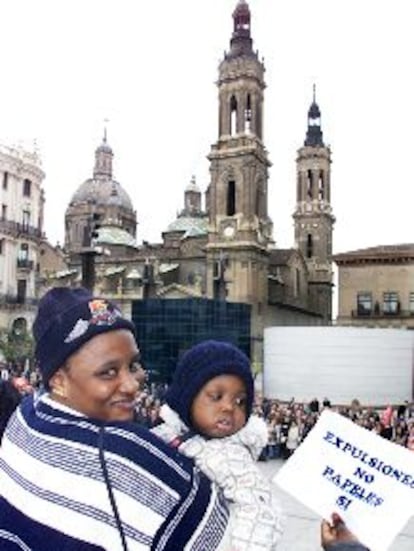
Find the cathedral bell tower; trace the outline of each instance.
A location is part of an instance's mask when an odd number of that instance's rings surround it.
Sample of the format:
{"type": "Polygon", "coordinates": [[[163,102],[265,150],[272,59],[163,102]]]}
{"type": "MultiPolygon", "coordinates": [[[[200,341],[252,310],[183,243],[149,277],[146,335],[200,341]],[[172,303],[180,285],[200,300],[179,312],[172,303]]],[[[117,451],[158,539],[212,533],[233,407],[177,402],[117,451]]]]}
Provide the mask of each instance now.
{"type": "Polygon", "coordinates": [[[308,127],[304,146],[298,150],[297,163],[297,179],[296,208],[294,213],[295,241],[296,247],[303,253],[309,272],[309,279],[310,307],[322,314],[325,321],[330,323],[332,316],[332,236],[335,219],[332,213],[331,198],[331,152],[329,147],[324,145],[321,124],[321,113],[315,97],[315,86],[313,92],[313,101],[308,112],[308,127]]]}
{"type": "Polygon", "coordinates": [[[209,296],[252,305],[252,333],[262,323],[261,319],[267,304],[267,287],[268,247],[272,240],[272,224],[268,214],[268,200],[267,193],[269,160],[263,142],[263,95],[265,87],[264,76],[265,68],[253,46],[251,35],[251,16],[249,7],[245,0],[239,0],[233,14],[233,31],[230,42],[230,47],[219,66],[218,90],[219,110],[218,140],[212,147],[209,155],[211,180],[206,195],[206,204],[209,216],[209,231],[207,249],[207,290],[209,296]],[[223,295],[223,282],[226,290],[223,295]]]}
{"type": "Polygon", "coordinates": [[[248,4],[243,0],[239,0],[233,15],[234,26],[230,47],[219,67],[218,91],[219,103],[219,139],[212,147],[209,155],[211,180],[207,194],[207,205],[209,216],[209,235],[208,250],[210,261],[209,294],[214,295],[214,262],[225,256],[227,277],[227,300],[252,303],[266,301],[265,268],[267,261],[267,246],[271,242],[272,224],[267,213],[267,187],[269,162],[263,142],[263,117],[264,65],[253,50],[250,25],[251,17],[248,4]]]}

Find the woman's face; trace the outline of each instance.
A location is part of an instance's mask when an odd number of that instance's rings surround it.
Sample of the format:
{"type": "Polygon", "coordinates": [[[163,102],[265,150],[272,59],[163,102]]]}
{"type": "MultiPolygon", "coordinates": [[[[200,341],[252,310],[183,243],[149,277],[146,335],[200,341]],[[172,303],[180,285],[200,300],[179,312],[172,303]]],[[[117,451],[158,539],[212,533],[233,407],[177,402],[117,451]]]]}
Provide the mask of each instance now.
{"type": "Polygon", "coordinates": [[[131,332],[127,330],[114,330],[93,337],[68,359],[64,366],[57,371],[50,380],[50,385],[53,397],[60,402],[78,411],[88,417],[105,421],[128,421],[133,419],[135,404],[139,388],[145,379],[145,373],[140,364],[140,355],[134,338],[131,332]]]}

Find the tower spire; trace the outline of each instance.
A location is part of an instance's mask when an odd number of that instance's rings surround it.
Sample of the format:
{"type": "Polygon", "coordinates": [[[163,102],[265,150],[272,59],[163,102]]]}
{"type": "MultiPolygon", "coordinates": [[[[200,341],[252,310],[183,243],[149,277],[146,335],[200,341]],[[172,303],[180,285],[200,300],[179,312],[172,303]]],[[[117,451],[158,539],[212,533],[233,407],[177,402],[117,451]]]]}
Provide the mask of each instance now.
{"type": "Polygon", "coordinates": [[[109,121],[106,117],[104,120],[104,128],[103,143],[106,144],[107,144],[107,124],[109,121]]]}
{"type": "Polygon", "coordinates": [[[249,7],[246,0],[238,0],[238,3],[233,13],[233,20],[234,24],[232,37],[230,42],[231,48],[230,55],[235,56],[246,54],[252,54],[251,21],[251,15],[249,7]]]}
{"type": "Polygon", "coordinates": [[[308,111],[308,125],[306,137],[304,144],[306,146],[324,146],[323,139],[323,135],[321,127],[321,113],[318,105],[316,102],[316,85],[314,82],[313,87],[313,100],[311,105],[308,111]]]}
{"type": "Polygon", "coordinates": [[[104,131],[102,143],[95,151],[95,155],[94,178],[112,179],[112,165],[113,153],[111,148],[107,142],[107,128],[106,124],[108,121],[108,119],[104,119],[104,131]]]}

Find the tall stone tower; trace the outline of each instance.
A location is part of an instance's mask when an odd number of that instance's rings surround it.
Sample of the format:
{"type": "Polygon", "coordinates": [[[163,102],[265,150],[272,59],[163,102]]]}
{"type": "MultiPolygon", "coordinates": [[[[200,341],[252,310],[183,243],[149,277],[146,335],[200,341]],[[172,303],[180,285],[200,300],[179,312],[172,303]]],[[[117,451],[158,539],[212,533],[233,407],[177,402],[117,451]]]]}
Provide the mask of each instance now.
{"type": "Polygon", "coordinates": [[[309,306],[322,314],[325,321],[330,323],[332,316],[332,236],[335,219],[332,213],[331,198],[331,152],[329,147],[324,145],[321,124],[321,113],[315,98],[315,88],[314,86],[313,101],[308,112],[308,127],[304,146],[298,150],[297,163],[297,181],[296,208],[293,216],[295,229],[295,244],[305,258],[309,273],[309,284],[310,302],[309,306]]]}
{"type": "Polygon", "coordinates": [[[267,193],[269,160],[263,142],[263,94],[265,87],[264,76],[265,68],[253,47],[251,35],[251,16],[248,4],[243,0],[239,0],[233,15],[234,27],[230,43],[230,47],[219,67],[218,89],[219,109],[219,135],[209,154],[211,180],[207,193],[206,203],[209,216],[209,232],[207,248],[207,289],[210,296],[236,302],[252,304],[252,334],[262,330],[263,318],[268,296],[267,285],[268,247],[272,238],[272,223],[268,216],[267,193]]]}

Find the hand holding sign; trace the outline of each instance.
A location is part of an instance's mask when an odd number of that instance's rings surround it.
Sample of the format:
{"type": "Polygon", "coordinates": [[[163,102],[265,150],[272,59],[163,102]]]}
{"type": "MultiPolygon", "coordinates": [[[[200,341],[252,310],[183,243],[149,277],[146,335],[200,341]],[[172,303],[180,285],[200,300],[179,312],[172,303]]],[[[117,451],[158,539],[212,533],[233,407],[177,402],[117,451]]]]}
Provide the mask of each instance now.
{"type": "Polygon", "coordinates": [[[279,471],[274,480],[281,487],[327,520],[333,511],[339,514],[356,537],[374,551],[385,551],[414,512],[414,457],[411,451],[392,443],[365,429],[338,414],[325,410],[310,433],[293,455],[279,471]]]}
{"type": "MultiPolygon", "coordinates": [[[[324,550],[329,551],[329,546],[338,543],[358,542],[354,535],[350,532],[342,520],[340,516],[334,513],[332,516],[332,524],[325,520],[322,521],[321,526],[321,543],[324,550]]],[[[355,547],[355,551],[363,547],[355,547]]]]}

